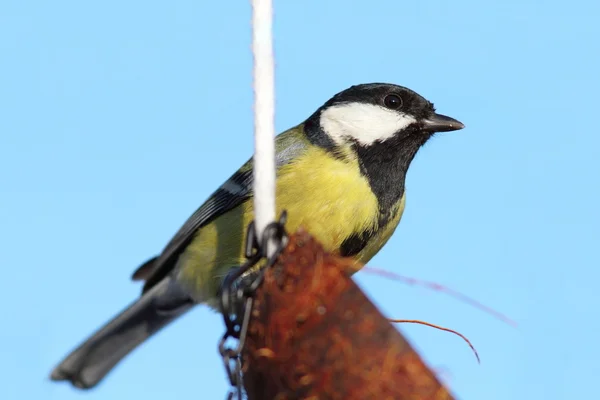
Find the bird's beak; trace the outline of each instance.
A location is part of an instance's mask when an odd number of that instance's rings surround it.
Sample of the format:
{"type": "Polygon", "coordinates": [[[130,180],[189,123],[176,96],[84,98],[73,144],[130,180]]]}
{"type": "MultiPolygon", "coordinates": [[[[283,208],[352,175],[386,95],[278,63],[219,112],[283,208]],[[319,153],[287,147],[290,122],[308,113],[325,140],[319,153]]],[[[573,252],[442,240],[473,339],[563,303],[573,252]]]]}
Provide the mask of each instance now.
{"type": "Polygon", "coordinates": [[[466,126],[457,120],[444,115],[433,113],[432,115],[422,120],[422,129],[426,131],[435,132],[444,132],[458,130],[462,129],[466,126]]]}

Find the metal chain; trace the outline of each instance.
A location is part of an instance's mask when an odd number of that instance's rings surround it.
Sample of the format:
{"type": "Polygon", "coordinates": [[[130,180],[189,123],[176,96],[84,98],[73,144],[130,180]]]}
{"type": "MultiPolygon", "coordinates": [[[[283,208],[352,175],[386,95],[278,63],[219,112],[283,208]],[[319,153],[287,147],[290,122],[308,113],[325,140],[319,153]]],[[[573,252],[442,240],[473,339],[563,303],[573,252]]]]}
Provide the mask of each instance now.
{"type": "Polygon", "coordinates": [[[249,224],[247,231],[245,250],[246,262],[226,276],[220,288],[220,305],[226,328],[225,332],[219,343],[218,349],[222,357],[226,372],[232,387],[227,396],[227,400],[243,400],[242,358],[241,354],[245,341],[253,303],[253,295],[262,282],[265,269],[273,265],[281,252],[285,249],[288,239],[285,227],[287,212],[283,211],[278,222],[273,222],[266,227],[260,242],[257,237],[254,221],[249,224]],[[266,266],[256,271],[249,271],[263,258],[267,259],[266,266]],[[267,257],[266,252],[268,243],[272,243],[276,246],[273,254],[267,257]],[[236,347],[226,347],[226,343],[229,338],[238,339],[236,347]]]}

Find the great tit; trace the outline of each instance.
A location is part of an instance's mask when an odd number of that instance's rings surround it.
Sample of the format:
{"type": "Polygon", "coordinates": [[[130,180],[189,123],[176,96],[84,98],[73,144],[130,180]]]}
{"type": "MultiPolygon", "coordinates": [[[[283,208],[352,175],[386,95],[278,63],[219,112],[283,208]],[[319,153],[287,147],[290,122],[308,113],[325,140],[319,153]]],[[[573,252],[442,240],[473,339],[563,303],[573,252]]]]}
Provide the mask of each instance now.
{"type": "MultiPolygon", "coordinates": [[[[319,240],[326,250],[355,260],[361,264],[368,262],[386,243],[395,230],[401,218],[405,203],[405,178],[410,164],[418,150],[435,133],[462,129],[464,125],[457,120],[436,113],[433,104],[410,89],[392,84],[374,83],[353,86],[335,95],[302,123],[276,136],[276,198],[277,216],[285,209],[288,214],[286,229],[292,232],[301,226],[319,240]]],[[[253,218],[253,162],[249,160],[223,184],[193,213],[160,254],[140,266],[133,274],[133,280],[144,280],[142,295],[66,357],[51,373],[51,380],[68,380],[77,388],[93,388],[118,362],[149,337],[200,302],[217,308],[217,293],[225,275],[244,261],[244,244],[246,228],[253,218]]]]}

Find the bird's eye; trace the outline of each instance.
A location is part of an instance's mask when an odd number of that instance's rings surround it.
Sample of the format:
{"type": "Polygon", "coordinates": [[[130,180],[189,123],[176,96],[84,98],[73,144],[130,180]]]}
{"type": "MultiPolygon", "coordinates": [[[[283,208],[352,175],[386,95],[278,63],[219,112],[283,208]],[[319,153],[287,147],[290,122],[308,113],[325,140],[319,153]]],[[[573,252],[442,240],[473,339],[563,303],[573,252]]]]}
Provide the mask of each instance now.
{"type": "Polygon", "coordinates": [[[388,94],[384,99],[384,105],[388,108],[393,109],[397,109],[401,107],[403,103],[401,97],[395,94],[388,94]]]}

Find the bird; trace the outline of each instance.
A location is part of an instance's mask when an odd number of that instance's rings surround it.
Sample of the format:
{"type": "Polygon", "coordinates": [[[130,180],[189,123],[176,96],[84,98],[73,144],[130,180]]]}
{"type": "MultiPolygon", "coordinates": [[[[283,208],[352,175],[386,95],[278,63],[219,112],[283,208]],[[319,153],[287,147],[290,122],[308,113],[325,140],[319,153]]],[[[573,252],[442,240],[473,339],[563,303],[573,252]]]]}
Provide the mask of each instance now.
{"type": "MultiPolygon", "coordinates": [[[[464,129],[464,124],[453,118],[437,113],[432,103],[411,89],[390,83],[367,83],[352,86],[334,95],[305,120],[275,137],[276,197],[276,213],[287,212],[286,230],[294,231],[301,227],[318,240],[326,251],[350,258],[359,265],[365,264],[382,249],[397,228],[404,211],[406,196],[405,183],[408,169],[419,149],[436,133],[464,129]]],[[[132,275],[133,281],[144,281],[141,295],[75,349],[55,367],[50,376],[52,381],[69,381],[75,388],[88,389],[95,387],[127,355],[161,329],[200,303],[218,311],[218,291],[225,276],[245,261],[244,243],[246,228],[253,218],[253,161],[251,157],[194,212],[159,254],[141,265],[132,275]]]]}

